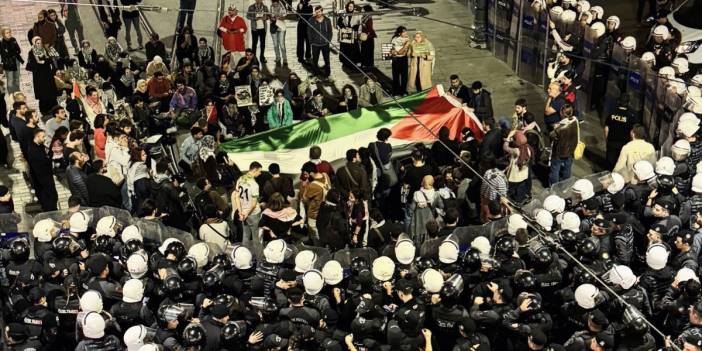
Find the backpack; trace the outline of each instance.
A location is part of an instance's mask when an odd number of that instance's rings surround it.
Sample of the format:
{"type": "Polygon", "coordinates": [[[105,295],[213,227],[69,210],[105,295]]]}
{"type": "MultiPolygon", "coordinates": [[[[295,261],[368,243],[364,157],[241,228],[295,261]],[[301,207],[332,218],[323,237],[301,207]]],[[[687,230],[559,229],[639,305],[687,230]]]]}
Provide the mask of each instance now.
{"type": "Polygon", "coordinates": [[[530,129],[524,132],[524,133],[527,138],[531,135],[537,138],[538,142],[534,149],[535,155],[535,160],[537,164],[544,166],[549,166],[552,151],[550,147],[546,147],[541,134],[538,130],[530,129]]]}
{"type": "Polygon", "coordinates": [[[194,204],[195,210],[200,218],[204,221],[205,219],[205,210],[209,205],[216,207],[216,205],[210,196],[208,192],[203,191],[196,195],[194,199],[194,204]]]}

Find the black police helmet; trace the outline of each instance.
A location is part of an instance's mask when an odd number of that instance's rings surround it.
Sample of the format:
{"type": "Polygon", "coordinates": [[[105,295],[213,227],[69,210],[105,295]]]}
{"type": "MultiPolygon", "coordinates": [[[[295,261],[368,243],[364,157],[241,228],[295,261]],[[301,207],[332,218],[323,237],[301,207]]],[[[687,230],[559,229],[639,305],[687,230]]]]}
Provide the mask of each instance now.
{"type": "Polygon", "coordinates": [[[547,247],[543,247],[539,249],[538,249],[535,254],[534,261],[535,264],[541,267],[548,267],[553,261],[553,257],[551,252],[547,247]]]}
{"type": "Polygon", "coordinates": [[[245,337],[247,330],[245,321],[230,321],[222,328],[221,333],[222,340],[225,344],[225,345],[231,342],[239,340],[245,337]]]}
{"type": "Polygon", "coordinates": [[[214,302],[216,304],[220,304],[229,307],[233,305],[235,301],[235,297],[231,295],[227,294],[220,294],[215,297],[214,302]]]}
{"type": "Polygon", "coordinates": [[[10,256],[12,260],[19,263],[27,261],[29,257],[30,251],[29,245],[27,241],[23,239],[15,239],[10,245],[10,256]]]}
{"type": "Polygon", "coordinates": [[[570,230],[561,230],[558,235],[559,240],[562,245],[567,249],[571,250],[575,249],[579,239],[578,235],[574,232],[570,230]]]}
{"type": "Polygon", "coordinates": [[[125,244],[125,249],[127,253],[127,257],[128,256],[144,248],[143,243],[142,241],[135,239],[129,239],[125,244]]]}
{"type": "Polygon", "coordinates": [[[197,263],[194,258],[190,257],[185,257],[179,262],[177,267],[178,273],[182,276],[186,278],[192,278],[196,276],[197,272],[197,263]]]}
{"type": "Polygon", "coordinates": [[[656,188],[660,191],[664,192],[668,192],[672,191],[672,190],[675,185],[675,181],[673,176],[663,175],[659,175],[657,178],[658,187],[656,188]]]}
{"type": "Polygon", "coordinates": [[[515,250],[515,246],[513,238],[509,236],[503,236],[498,239],[496,243],[495,248],[495,252],[503,255],[512,256],[515,250]]]}
{"type": "Polygon", "coordinates": [[[597,238],[589,237],[580,241],[578,244],[578,251],[581,255],[586,256],[594,257],[599,250],[599,242],[597,238]]]}
{"type": "Polygon", "coordinates": [[[65,236],[61,236],[54,239],[52,245],[52,250],[56,253],[60,255],[69,255],[70,253],[71,238],[65,236]]]}
{"type": "Polygon", "coordinates": [[[594,276],[587,271],[585,270],[577,270],[574,277],[574,286],[578,287],[579,286],[583,284],[596,284],[597,282],[594,276]]]}
{"type": "Polygon", "coordinates": [[[100,235],[95,238],[94,249],[95,251],[105,253],[111,253],[112,251],[113,243],[112,238],[106,235],[100,235]]]}
{"type": "Polygon", "coordinates": [[[481,262],[480,251],[474,248],[471,248],[465,252],[462,258],[462,264],[463,268],[470,271],[475,271],[481,268],[481,262]]]}
{"type": "Polygon", "coordinates": [[[534,275],[531,271],[525,270],[518,270],[515,274],[514,279],[514,283],[517,291],[533,291],[536,287],[536,279],[534,275]]]}
{"type": "Polygon", "coordinates": [[[435,263],[433,259],[425,257],[419,257],[415,258],[415,265],[418,271],[418,272],[422,272],[427,269],[435,266],[435,263]]]}
{"type": "Polygon", "coordinates": [[[204,328],[198,324],[189,324],[185,329],[183,333],[183,339],[185,346],[191,347],[194,346],[203,346],[206,340],[206,334],[204,328]]]}
{"type": "Polygon", "coordinates": [[[202,276],[203,285],[206,290],[219,288],[219,287],[221,283],[220,275],[216,272],[210,271],[204,273],[203,278],[202,276]]]}
{"type": "Polygon", "coordinates": [[[370,268],[369,265],[368,261],[363,257],[357,256],[352,259],[351,264],[351,268],[354,273],[357,274],[361,271],[366,270],[370,268]]]}
{"type": "Polygon", "coordinates": [[[221,253],[223,254],[218,254],[212,259],[212,263],[213,265],[217,265],[222,268],[225,269],[229,269],[231,266],[231,262],[229,259],[228,255],[221,253]]]}
{"type": "Polygon", "coordinates": [[[184,282],[182,278],[176,275],[172,275],[172,276],[167,277],[165,281],[164,282],[164,288],[167,293],[172,294],[178,293],[182,290],[184,286],[184,282]]]}
{"type": "Polygon", "coordinates": [[[168,254],[173,254],[176,258],[177,261],[180,261],[186,253],[186,249],[183,243],[179,241],[174,241],[170,243],[169,243],[165,251],[165,255],[168,256],[168,254]]]}

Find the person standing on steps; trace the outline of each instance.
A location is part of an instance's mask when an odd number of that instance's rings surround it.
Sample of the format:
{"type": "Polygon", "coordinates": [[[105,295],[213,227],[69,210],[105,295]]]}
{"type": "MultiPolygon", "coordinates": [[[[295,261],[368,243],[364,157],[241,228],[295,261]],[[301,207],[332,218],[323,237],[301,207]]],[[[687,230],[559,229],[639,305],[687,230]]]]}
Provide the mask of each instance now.
{"type": "Polygon", "coordinates": [[[197,0],[180,0],[180,9],[177,23],[179,31],[186,25],[191,28],[193,28],[193,21],[194,13],[196,6],[197,0]]]}
{"type": "Polygon", "coordinates": [[[312,20],[313,8],[311,4],[310,6],[309,0],[300,0],[296,8],[297,16],[299,16],[297,27],[297,54],[298,62],[302,63],[309,62],[312,56],[312,53],[308,36],[308,22],[312,20]]]}
{"type": "Polygon", "coordinates": [[[72,46],[77,54],[81,49],[80,45],[84,39],[83,27],[79,11],[78,12],[77,0],[59,0],[62,2],[61,9],[61,16],[65,19],[64,22],[72,46]],[[75,39],[77,34],[77,40],[75,39]]]}
{"type": "Polygon", "coordinates": [[[113,37],[117,38],[119,30],[121,27],[122,23],[120,15],[119,2],[116,0],[98,0],[98,5],[100,5],[98,9],[99,13],[100,20],[102,23],[104,30],[105,38],[113,37]]]}
{"type": "Polygon", "coordinates": [[[248,29],[246,22],[242,17],[238,15],[238,9],[233,5],[229,5],[228,12],[220,21],[218,33],[221,36],[224,49],[230,53],[242,53],[246,50],[245,43],[245,35],[248,29]]]}
{"type": "Polygon", "coordinates": [[[323,14],[323,6],[317,5],[314,10],[314,18],[310,22],[310,26],[307,32],[308,42],[309,40],[312,50],[312,62],[314,75],[325,79],[329,79],[330,71],[330,44],[332,36],[332,27],[331,20],[323,14]],[[320,53],[322,54],[325,66],[320,70],[318,65],[320,53]]]}
{"type": "Polygon", "coordinates": [[[123,21],[125,25],[125,38],[127,45],[127,51],[134,51],[134,49],[131,44],[132,44],[131,35],[131,31],[132,25],[136,32],[138,45],[137,49],[142,51],[143,47],[143,38],[140,26],[139,19],[139,12],[137,6],[142,0],[121,0],[122,6],[129,6],[122,11],[122,15],[123,21]]]}
{"type": "Polygon", "coordinates": [[[32,142],[28,145],[27,158],[32,184],[39,202],[43,211],[55,211],[57,208],[58,195],[56,189],[52,169],[52,162],[45,145],[45,132],[37,128],[34,133],[32,142]]]}
{"type": "Polygon", "coordinates": [[[6,88],[8,94],[13,94],[19,90],[20,79],[19,64],[24,64],[24,60],[21,55],[21,50],[16,40],[12,35],[12,30],[8,27],[3,27],[0,31],[2,37],[0,40],[0,59],[2,71],[5,74],[7,82],[6,88]]]}
{"type": "Polygon", "coordinates": [[[261,63],[266,63],[265,54],[265,41],[267,25],[267,21],[270,16],[268,7],[263,4],[263,0],[256,0],[255,3],[249,6],[246,16],[251,22],[252,49],[255,54],[260,40],[260,52],[259,59],[261,63]]]}

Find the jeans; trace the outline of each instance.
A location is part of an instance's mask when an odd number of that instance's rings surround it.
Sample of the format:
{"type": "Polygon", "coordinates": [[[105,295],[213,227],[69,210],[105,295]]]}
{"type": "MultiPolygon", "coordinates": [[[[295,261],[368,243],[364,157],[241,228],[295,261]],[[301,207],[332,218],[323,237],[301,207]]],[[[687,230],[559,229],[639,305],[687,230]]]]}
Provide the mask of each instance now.
{"type": "Polygon", "coordinates": [[[252,37],[252,50],[255,56],[257,49],[258,43],[260,40],[260,52],[259,59],[262,59],[261,60],[265,58],[264,51],[265,53],[265,41],[266,33],[265,29],[257,29],[259,30],[255,30],[251,31],[252,37]]]}
{"type": "Polygon", "coordinates": [[[72,45],[76,52],[80,50],[81,46],[80,45],[84,39],[83,27],[82,24],[74,25],[66,21],[66,30],[69,36],[72,45]],[[76,33],[78,40],[76,42],[76,33]]]}
{"type": "Polygon", "coordinates": [[[180,9],[177,22],[178,28],[182,29],[186,23],[188,27],[192,28],[193,19],[194,15],[194,10],[196,6],[196,0],[180,0],[180,9]]]}
{"type": "Polygon", "coordinates": [[[554,185],[554,184],[567,179],[571,178],[571,170],[573,159],[574,158],[570,157],[565,159],[552,159],[550,168],[549,181],[550,186],[554,185]]]}
{"type": "Polygon", "coordinates": [[[307,223],[309,230],[309,234],[310,238],[315,245],[319,245],[320,238],[319,237],[319,233],[317,229],[316,223],[316,219],[314,219],[308,218],[307,223]]]}
{"type": "Polygon", "coordinates": [[[138,16],[133,17],[124,17],[123,19],[125,26],[125,37],[128,48],[131,48],[131,29],[132,25],[133,25],[137,34],[138,45],[143,47],[143,39],[138,16]]]}
{"type": "Polygon", "coordinates": [[[242,230],[242,244],[246,244],[250,241],[254,240],[254,239],[260,242],[258,226],[259,222],[261,218],[261,212],[249,215],[243,222],[242,225],[243,232],[242,230]]]}
{"type": "Polygon", "coordinates": [[[297,32],[297,57],[299,61],[305,60],[309,60],[311,56],[311,50],[310,43],[307,37],[307,25],[303,23],[298,23],[297,32]]]}
{"type": "Polygon", "coordinates": [[[410,229],[413,213],[414,215],[411,204],[404,204],[403,211],[404,215],[403,224],[404,232],[408,234],[410,229]]]}
{"type": "Polygon", "coordinates": [[[272,34],[274,49],[277,61],[287,61],[286,55],[285,36],[286,32],[278,30],[278,31],[272,34]]]}
{"type": "MultiPolygon", "coordinates": [[[[20,90],[20,71],[18,70],[13,71],[7,70],[4,71],[4,72],[6,76],[7,86],[7,92],[8,94],[12,94],[20,90]]],[[[18,63],[18,67],[19,65],[19,61],[18,63]]]]}
{"type": "Polygon", "coordinates": [[[397,57],[392,59],[392,68],[393,90],[393,95],[406,95],[407,93],[406,89],[408,78],[408,59],[405,55],[405,57],[397,57]]]}
{"type": "Polygon", "coordinates": [[[527,199],[531,192],[531,186],[530,177],[520,182],[510,182],[509,185],[508,194],[509,198],[517,203],[521,203],[527,199]]]}
{"type": "Polygon", "coordinates": [[[319,75],[327,78],[330,74],[330,47],[327,45],[323,46],[312,46],[312,58],[313,70],[315,73],[315,75],[319,75]],[[320,53],[321,52],[325,64],[321,71],[318,65],[320,53]]]}

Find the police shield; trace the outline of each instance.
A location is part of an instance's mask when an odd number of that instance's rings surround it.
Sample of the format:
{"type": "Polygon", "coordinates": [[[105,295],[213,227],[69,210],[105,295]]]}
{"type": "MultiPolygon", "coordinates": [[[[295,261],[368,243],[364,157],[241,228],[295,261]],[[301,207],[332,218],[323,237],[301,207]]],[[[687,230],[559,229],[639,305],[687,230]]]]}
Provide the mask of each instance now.
{"type": "Polygon", "coordinates": [[[622,47],[619,43],[615,43],[613,47],[611,58],[611,69],[610,67],[605,98],[605,114],[608,114],[617,108],[617,104],[620,94],[624,93],[627,86],[626,82],[628,71],[628,56],[622,47]]]}
{"type": "Polygon", "coordinates": [[[0,214],[0,235],[10,234],[25,233],[31,233],[34,223],[34,219],[29,215],[25,213],[11,213],[7,214],[0,214]]]}
{"type": "Polygon", "coordinates": [[[122,209],[106,206],[98,208],[93,211],[94,215],[94,220],[96,224],[102,217],[113,216],[122,227],[123,228],[129,225],[133,224],[133,219],[129,211],[122,209]]]}
{"type": "Polygon", "coordinates": [[[510,23],[507,44],[507,63],[510,67],[512,69],[516,71],[517,65],[517,56],[519,40],[519,29],[521,17],[522,6],[529,6],[526,0],[514,0],[512,3],[510,23]]]}
{"type": "MultiPolygon", "coordinates": [[[[581,112],[586,112],[590,110],[590,106],[592,106],[593,97],[592,96],[592,76],[594,72],[594,64],[592,60],[595,39],[591,30],[584,29],[583,49],[582,55],[585,59],[581,76],[584,96],[583,101],[586,102],[585,109],[581,112]]],[[[595,98],[601,98],[600,96],[595,98]]]]}
{"type": "Polygon", "coordinates": [[[193,236],[193,235],[188,232],[175,228],[171,227],[165,227],[165,231],[163,233],[163,240],[170,238],[174,238],[180,240],[184,245],[186,249],[188,249],[197,242],[196,241],[193,236]]]}
{"type": "Polygon", "coordinates": [[[639,57],[633,54],[629,56],[629,69],[626,84],[626,92],[629,97],[629,109],[632,114],[638,118],[641,117],[643,107],[645,83],[645,73],[642,69],[642,63],[639,57]]]}
{"type": "Polygon", "coordinates": [[[521,21],[520,41],[521,45],[519,49],[519,68],[518,73],[519,77],[533,83],[537,83],[541,78],[541,74],[539,68],[539,62],[540,52],[543,48],[539,41],[539,21],[540,13],[527,3],[524,3],[521,21]]]}
{"type": "Polygon", "coordinates": [[[351,263],[355,257],[359,257],[363,259],[368,263],[368,267],[370,267],[372,263],[379,255],[374,249],[370,248],[353,248],[351,249],[345,249],[339,250],[333,254],[333,259],[337,261],[346,269],[351,267],[351,263]]]}
{"type": "MultiPolygon", "coordinates": [[[[69,220],[71,216],[74,212],[70,212],[67,210],[59,210],[57,211],[43,212],[33,216],[34,223],[44,219],[49,218],[58,223],[61,223],[65,228],[69,228],[69,220]]],[[[89,227],[94,227],[97,221],[95,218],[95,213],[96,209],[94,208],[81,207],[80,211],[87,215],[90,219],[89,223],[89,227]]]]}
{"type": "Polygon", "coordinates": [[[665,138],[665,136],[668,132],[669,126],[672,116],[668,116],[665,107],[667,96],[668,79],[663,76],[658,76],[655,93],[655,98],[656,104],[653,119],[656,123],[656,127],[654,130],[655,134],[651,134],[652,144],[656,145],[660,145],[665,138]]]}
{"type": "Polygon", "coordinates": [[[496,0],[495,9],[495,28],[494,53],[495,57],[505,62],[508,62],[508,56],[509,40],[512,11],[512,0],[496,0]]]}
{"type": "Polygon", "coordinates": [[[134,224],[139,230],[144,240],[144,244],[147,246],[155,245],[157,246],[161,244],[165,239],[165,232],[167,227],[160,221],[147,220],[141,219],[135,219],[134,224]]]}
{"type": "Polygon", "coordinates": [[[666,91],[664,113],[666,117],[670,116],[669,119],[662,121],[661,128],[661,133],[659,137],[659,144],[666,152],[663,154],[669,154],[676,137],[677,121],[683,112],[682,107],[683,101],[681,96],[681,92],[677,91],[676,85],[669,85],[666,91]]]}
{"type": "Polygon", "coordinates": [[[652,138],[657,132],[658,125],[655,119],[655,113],[657,104],[656,101],[656,95],[658,79],[657,73],[653,69],[652,65],[646,62],[640,61],[641,71],[644,75],[643,97],[644,96],[642,104],[643,114],[642,121],[648,135],[652,138]]]}

